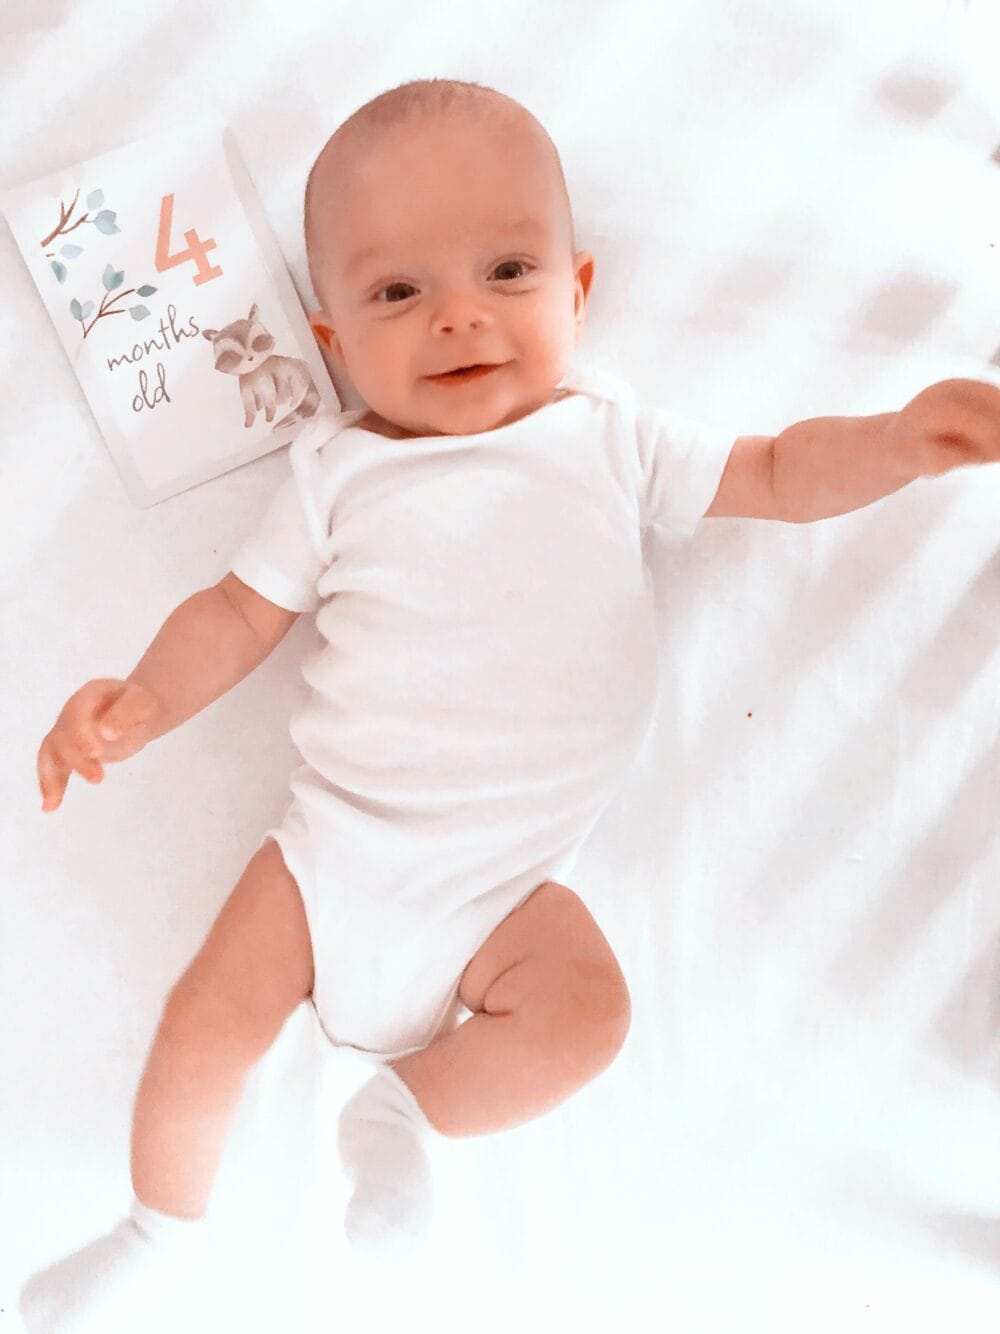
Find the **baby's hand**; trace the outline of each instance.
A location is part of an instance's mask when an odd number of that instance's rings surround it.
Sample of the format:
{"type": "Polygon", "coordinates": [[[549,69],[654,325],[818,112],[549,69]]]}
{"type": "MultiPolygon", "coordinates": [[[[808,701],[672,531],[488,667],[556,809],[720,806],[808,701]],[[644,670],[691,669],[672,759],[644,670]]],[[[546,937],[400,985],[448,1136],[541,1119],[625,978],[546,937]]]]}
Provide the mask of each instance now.
{"type": "Polygon", "coordinates": [[[60,805],[71,772],[75,770],[92,784],[103,780],[103,762],[124,760],[138,752],[155,733],[149,724],[162,708],[159,699],[144,687],[134,683],[115,679],[98,679],[87,683],[66,702],[55,725],[44,739],[37,758],[38,779],[43,799],[42,811],[54,810],[60,805]]]}

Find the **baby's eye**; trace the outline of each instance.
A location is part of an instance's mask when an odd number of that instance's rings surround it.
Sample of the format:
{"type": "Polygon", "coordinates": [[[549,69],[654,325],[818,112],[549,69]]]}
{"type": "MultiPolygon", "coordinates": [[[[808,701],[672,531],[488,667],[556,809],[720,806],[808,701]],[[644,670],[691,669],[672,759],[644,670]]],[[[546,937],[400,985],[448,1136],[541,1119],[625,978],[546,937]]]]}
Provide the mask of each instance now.
{"type": "MultiPolygon", "coordinates": [[[[410,284],[399,282],[394,282],[381,289],[380,293],[376,293],[377,298],[383,292],[390,293],[394,290],[410,288],[411,291],[414,290],[410,284]]],[[[395,304],[396,302],[388,298],[385,304],[395,304]]],[[[404,296],[398,299],[403,300],[407,299],[405,293],[404,296]]]]}
{"type": "MultiPolygon", "coordinates": [[[[384,304],[396,304],[400,301],[408,299],[409,293],[417,290],[407,283],[399,281],[389,284],[374,295],[379,299],[385,294],[384,304]],[[398,294],[402,289],[402,294],[395,297],[389,295],[394,292],[398,294]]],[[[502,270],[512,268],[522,271],[507,275],[505,281],[515,280],[527,273],[530,266],[523,261],[518,260],[504,261],[497,265],[493,271],[494,275],[502,270]]]]}
{"type": "MultiPolygon", "coordinates": [[[[512,267],[519,268],[526,273],[528,268],[525,263],[516,259],[515,261],[504,261],[496,266],[493,273],[497,273],[499,270],[512,267]]],[[[521,276],[521,274],[515,274],[510,276],[515,279],[521,276]]]]}

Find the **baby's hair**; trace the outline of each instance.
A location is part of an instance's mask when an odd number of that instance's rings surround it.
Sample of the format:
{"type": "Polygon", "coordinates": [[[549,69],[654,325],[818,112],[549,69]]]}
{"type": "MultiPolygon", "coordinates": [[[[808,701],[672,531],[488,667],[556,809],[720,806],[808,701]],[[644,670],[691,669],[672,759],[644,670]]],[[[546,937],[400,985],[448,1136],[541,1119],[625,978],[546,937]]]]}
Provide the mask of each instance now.
{"type": "Polygon", "coordinates": [[[469,81],[433,78],[409,81],[379,94],[354,111],[331,135],[314,161],[305,186],[303,221],[307,260],[314,293],[322,300],[315,263],[317,228],[315,186],[323,162],[348,144],[363,144],[383,131],[414,118],[443,116],[473,117],[502,124],[516,114],[533,122],[550,147],[569,216],[571,250],[576,248],[569,197],[557,149],[541,123],[516,100],[490,87],[469,81]]]}

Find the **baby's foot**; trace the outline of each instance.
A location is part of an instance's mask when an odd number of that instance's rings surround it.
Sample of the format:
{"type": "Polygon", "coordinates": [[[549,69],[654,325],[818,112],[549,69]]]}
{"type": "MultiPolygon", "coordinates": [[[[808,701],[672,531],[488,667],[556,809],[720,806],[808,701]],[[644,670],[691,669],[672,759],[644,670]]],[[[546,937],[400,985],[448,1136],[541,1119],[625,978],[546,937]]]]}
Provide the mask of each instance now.
{"type": "Polygon", "coordinates": [[[201,1220],[167,1220],[136,1201],[131,1216],[120,1221],[114,1230],[30,1277],[20,1293],[20,1311],[29,1334],[121,1334],[141,1326],[143,1313],[154,1305],[158,1297],[178,1284],[191,1272],[200,1254],[201,1220]],[[163,1229],[156,1226],[157,1216],[166,1220],[163,1229]]]}
{"type": "Polygon", "coordinates": [[[345,1234],[355,1246],[383,1250],[424,1238],[431,1218],[432,1192],[430,1165],[420,1141],[434,1129],[424,1116],[412,1092],[387,1064],[348,1101],[340,1116],[338,1144],[344,1168],[355,1187],[345,1215],[345,1234]]]}

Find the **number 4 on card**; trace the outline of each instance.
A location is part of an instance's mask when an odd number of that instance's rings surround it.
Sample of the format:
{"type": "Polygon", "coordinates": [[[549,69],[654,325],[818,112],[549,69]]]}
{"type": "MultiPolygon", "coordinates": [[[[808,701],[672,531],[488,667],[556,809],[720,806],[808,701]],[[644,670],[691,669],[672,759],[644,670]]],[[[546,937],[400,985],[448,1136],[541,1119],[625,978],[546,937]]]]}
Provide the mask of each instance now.
{"type": "Polygon", "coordinates": [[[194,229],[185,230],[184,237],[188,244],[188,249],[169,254],[172,222],[174,194],[162,196],[155,260],[155,268],[159,273],[191,260],[197,265],[197,274],[192,278],[196,286],[223,275],[223,268],[209,265],[206,256],[208,251],[215,248],[217,244],[214,239],[201,240],[194,229]]]}

